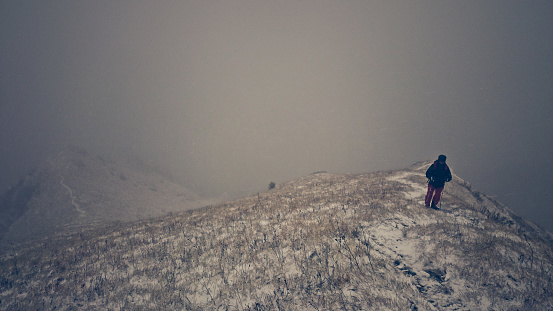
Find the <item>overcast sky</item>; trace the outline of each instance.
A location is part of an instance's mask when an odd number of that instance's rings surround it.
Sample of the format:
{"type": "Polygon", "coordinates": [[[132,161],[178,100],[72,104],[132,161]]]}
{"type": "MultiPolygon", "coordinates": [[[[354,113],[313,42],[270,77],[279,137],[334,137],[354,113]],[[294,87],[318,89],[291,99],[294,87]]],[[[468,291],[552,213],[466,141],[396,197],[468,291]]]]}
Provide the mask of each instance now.
{"type": "Polygon", "coordinates": [[[318,0],[282,1],[0,1],[0,188],[3,192],[37,163],[72,143],[101,154],[135,154],[152,164],[163,166],[185,180],[189,186],[210,195],[254,193],[265,189],[270,181],[282,182],[321,170],[338,173],[356,173],[402,168],[421,160],[433,160],[441,153],[448,155],[448,162],[454,173],[531,220],[553,231],[553,1],[328,1],[318,0]]]}

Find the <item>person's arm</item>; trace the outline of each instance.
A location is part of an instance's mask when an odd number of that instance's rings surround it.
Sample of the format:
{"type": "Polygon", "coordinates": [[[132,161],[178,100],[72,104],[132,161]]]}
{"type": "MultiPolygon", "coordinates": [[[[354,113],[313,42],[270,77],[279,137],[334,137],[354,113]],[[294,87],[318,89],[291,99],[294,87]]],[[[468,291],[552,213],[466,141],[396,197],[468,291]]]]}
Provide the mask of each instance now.
{"type": "Polygon", "coordinates": [[[446,177],[446,182],[450,182],[452,179],[452,175],[450,170],[448,166],[447,168],[446,171],[447,176],[446,177]]]}
{"type": "Polygon", "coordinates": [[[429,179],[431,179],[432,175],[432,171],[433,165],[432,165],[427,169],[426,173],[426,177],[429,179]]]}

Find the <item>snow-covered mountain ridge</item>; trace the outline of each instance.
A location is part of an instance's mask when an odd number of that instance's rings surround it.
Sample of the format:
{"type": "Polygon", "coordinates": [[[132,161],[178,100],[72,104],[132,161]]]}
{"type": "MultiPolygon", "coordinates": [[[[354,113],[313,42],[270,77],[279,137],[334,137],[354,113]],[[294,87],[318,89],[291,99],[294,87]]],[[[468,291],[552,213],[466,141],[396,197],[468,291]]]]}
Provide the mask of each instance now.
{"type": "Polygon", "coordinates": [[[404,170],[354,175],[318,173],[282,184],[269,191],[237,200],[157,219],[116,226],[109,229],[53,239],[2,256],[0,263],[0,309],[115,310],[268,310],[553,310],[553,251],[551,234],[518,217],[507,208],[474,189],[459,177],[446,185],[440,211],[425,208],[422,203],[426,187],[425,162],[404,170]]]}
{"type": "Polygon", "coordinates": [[[172,212],[178,212],[207,205],[209,201],[201,198],[196,193],[177,183],[136,159],[108,159],[91,153],[77,147],[72,146],[65,149],[57,155],[40,165],[0,198],[0,246],[16,245],[53,234],[78,232],[84,229],[97,228],[118,221],[123,222],[162,216],[172,212]]]}

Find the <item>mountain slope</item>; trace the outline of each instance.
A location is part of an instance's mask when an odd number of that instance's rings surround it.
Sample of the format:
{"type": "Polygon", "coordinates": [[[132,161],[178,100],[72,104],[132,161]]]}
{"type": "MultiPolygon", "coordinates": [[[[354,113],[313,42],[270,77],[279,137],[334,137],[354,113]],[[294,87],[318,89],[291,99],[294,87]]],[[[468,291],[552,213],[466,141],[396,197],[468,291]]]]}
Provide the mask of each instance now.
{"type": "Polygon", "coordinates": [[[426,208],[422,204],[425,188],[424,170],[430,163],[419,163],[409,169],[358,175],[315,174],[280,185],[265,193],[152,221],[144,221],[95,233],[91,232],[44,242],[3,256],[0,262],[0,309],[42,309],[183,310],[506,310],[553,310],[553,251],[550,234],[514,215],[510,210],[478,192],[458,177],[446,186],[441,212],[426,208]]]}
{"type": "Polygon", "coordinates": [[[165,215],[169,213],[198,207],[209,204],[192,191],[170,180],[138,161],[108,160],[71,146],[36,169],[8,191],[0,200],[0,237],[4,245],[16,244],[57,233],[75,232],[84,229],[101,226],[117,221],[130,221],[165,215]]]}

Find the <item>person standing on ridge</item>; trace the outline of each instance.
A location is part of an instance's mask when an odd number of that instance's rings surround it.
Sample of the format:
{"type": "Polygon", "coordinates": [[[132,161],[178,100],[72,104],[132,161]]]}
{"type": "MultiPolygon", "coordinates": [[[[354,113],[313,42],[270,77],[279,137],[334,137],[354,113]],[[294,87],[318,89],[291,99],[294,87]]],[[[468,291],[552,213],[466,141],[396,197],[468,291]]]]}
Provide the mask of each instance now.
{"type": "Polygon", "coordinates": [[[426,172],[426,176],[428,179],[428,188],[427,193],[425,199],[425,206],[430,207],[437,210],[439,201],[446,182],[452,181],[451,171],[446,163],[446,155],[439,155],[438,159],[428,168],[426,172]]]}

